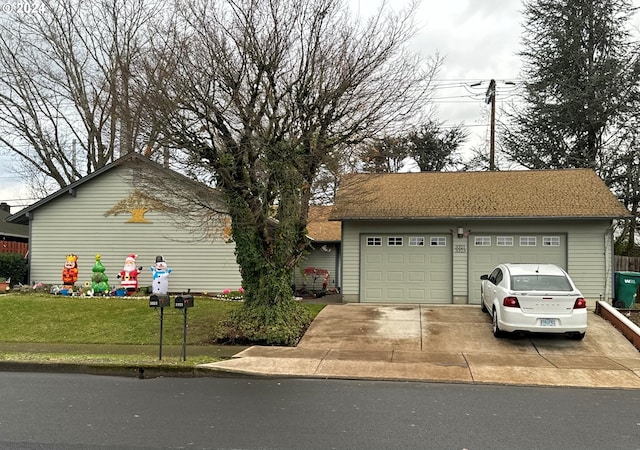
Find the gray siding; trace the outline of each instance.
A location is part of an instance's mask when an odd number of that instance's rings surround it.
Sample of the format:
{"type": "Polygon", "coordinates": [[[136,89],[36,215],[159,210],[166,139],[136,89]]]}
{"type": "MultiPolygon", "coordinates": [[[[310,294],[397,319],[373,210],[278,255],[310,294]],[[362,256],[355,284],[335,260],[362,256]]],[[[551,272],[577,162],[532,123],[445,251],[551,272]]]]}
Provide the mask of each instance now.
{"type": "Polygon", "coordinates": [[[613,273],[612,248],[612,235],[609,227],[611,224],[607,222],[607,226],[601,225],[583,226],[578,229],[572,230],[569,240],[568,263],[568,270],[572,278],[585,297],[592,301],[597,300],[602,296],[602,300],[609,300],[613,297],[612,292],[613,273]]]}
{"type": "MultiPolygon", "coordinates": [[[[335,288],[338,286],[337,281],[338,274],[337,272],[338,266],[339,244],[331,243],[323,244],[319,243],[315,243],[314,248],[308,253],[295,270],[294,281],[296,288],[301,288],[305,283],[308,290],[312,288],[312,279],[305,280],[302,272],[304,268],[313,267],[328,270],[330,275],[327,288],[335,288]],[[324,245],[331,251],[325,251],[320,248],[324,245]]],[[[322,286],[322,280],[317,280],[314,288],[318,291],[322,286]]]]}
{"type": "Polygon", "coordinates": [[[125,257],[132,252],[138,254],[137,264],[144,267],[139,280],[141,286],[150,286],[152,278],[150,268],[157,255],[163,255],[172,271],[169,281],[169,291],[176,292],[192,289],[196,292],[217,292],[226,288],[237,289],[242,281],[234,256],[234,245],[225,243],[221,236],[213,241],[196,241],[190,231],[163,214],[149,211],[144,217],[151,223],[127,223],[131,216],[127,214],[105,216],[106,212],[131,193],[130,173],[128,169],[117,167],[79,186],[74,197],[70,195],[57,198],[39,207],[32,213],[30,255],[31,281],[56,284],[61,284],[61,273],[66,254],[73,253],[78,255],[79,274],[78,285],[91,279],[95,256],[99,252],[111,286],[120,286],[116,276],[123,266],[125,257]]]}
{"type": "Polygon", "coordinates": [[[467,303],[468,297],[467,291],[468,281],[468,256],[469,250],[467,237],[457,238],[457,232],[454,238],[453,236],[453,275],[453,303],[467,303]]]}

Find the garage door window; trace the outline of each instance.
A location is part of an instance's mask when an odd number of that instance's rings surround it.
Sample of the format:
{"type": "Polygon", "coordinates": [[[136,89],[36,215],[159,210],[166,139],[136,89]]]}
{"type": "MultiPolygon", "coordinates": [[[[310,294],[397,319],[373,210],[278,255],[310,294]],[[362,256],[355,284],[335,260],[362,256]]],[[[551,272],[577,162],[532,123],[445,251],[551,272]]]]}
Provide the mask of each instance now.
{"type": "Polygon", "coordinates": [[[491,246],[491,237],[489,236],[476,236],[474,240],[474,245],[478,247],[486,247],[491,246]]]}
{"type": "Polygon", "coordinates": [[[411,236],[409,238],[409,246],[424,246],[425,244],[425,237],[411,236]]]}
{"type": "Polygon", "coordinates": [[[380,237],[368,237],[367,240],[367,246],[382,246],[382,238],[380,237]]]}
{"type": "Polygon", "coordinates": [[[510,247],[514,245],[514,238],[511,236],[497,236],[496,241],[497,246],[500,247],[510,247]]]}
{"type": "Polygon", "coordinates": [[[402,246],[403,244],[403,237],[388,237],[387,245],[390,246],[402,246]]]}
{"type": "Polygon", "coordinates": [[[560,245],[560,237],[558,236],[544,236],[543,239],[543,244],[542,242],[543,247],[559,247],[560,245]]]}
{"type": "Polygon", "coordinates": [[[434,247],[435,246],[446,246],[446,237],[431,237],[430,240],[430,246],[434,247]]]}
{"type": "Polygon", "coordinates": [[[535,247],[537,244],[537,240],[535,236],[520,236],[519,241],[519,245],[522,247],[535,247]]]}

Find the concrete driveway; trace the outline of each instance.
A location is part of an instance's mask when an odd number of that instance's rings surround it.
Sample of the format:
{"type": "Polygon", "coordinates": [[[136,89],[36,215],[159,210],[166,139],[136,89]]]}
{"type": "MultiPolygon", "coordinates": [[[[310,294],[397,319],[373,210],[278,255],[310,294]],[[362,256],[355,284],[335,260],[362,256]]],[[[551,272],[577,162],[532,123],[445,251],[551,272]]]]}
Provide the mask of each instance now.
{"type": "Polygon", "coordinates": [[[561,386],[640,389],[640,352],[609,323],[594,313],[589,314],[587,335],[583,341],[575,341],[562,336],[537,336],[499,339],[492,336],[490,316],[481,312],[478,305],[394,305],[346,304],[326,306],[314,321],[297,347],[250,347],[229,360],[201,366],[214,370],[263,376],[284,376],[328,378],[478,383],[517,385],[561,386]]]}

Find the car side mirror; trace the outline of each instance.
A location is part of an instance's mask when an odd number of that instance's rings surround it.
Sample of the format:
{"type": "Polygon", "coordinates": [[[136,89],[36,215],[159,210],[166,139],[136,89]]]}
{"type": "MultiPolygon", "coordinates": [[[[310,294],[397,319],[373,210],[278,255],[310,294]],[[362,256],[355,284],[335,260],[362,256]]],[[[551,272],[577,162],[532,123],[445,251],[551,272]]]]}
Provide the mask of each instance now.
{"type": "Polygon", "coordinates": [[[480,276],[480,280],[486,280],[488,279],[488,275],[486,274],[480,276]]]}

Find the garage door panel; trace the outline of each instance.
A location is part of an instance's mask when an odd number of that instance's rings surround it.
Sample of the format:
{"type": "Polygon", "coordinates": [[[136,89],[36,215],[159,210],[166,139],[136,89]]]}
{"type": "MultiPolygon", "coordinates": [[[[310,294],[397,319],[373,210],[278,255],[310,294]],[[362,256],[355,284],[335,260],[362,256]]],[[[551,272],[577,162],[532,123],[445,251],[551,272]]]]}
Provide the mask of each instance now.
{"type": "Polygon", "coordinates": [[[382,264],[383,260],[383,256],[379,254],[366,254],[366,255],[363,259],[366,264],[382,264]]]}
{"type": "Polygon", "coordinates": [[[388,297],[390,300],[394,300],[402,299],[405,295],[405,289],[401,287],[397,288],[389,287],[387,290],[388,297]]]}
{"type": "Polygon", "coordinates": [[[437,271],[433,271],[429,272],[429,281],[432,282],[444,282],[448,280],[449,279],[449,275],[445,272],[437,271]]]}
{"type": "Polygon", "coordinates": [[[443,289],[439,289],[435,288],[429,290],[429,296],[432,298],[446,298],[447,294],[451,298],[451,294],[449,290],[443,289]]]}
{"type": "Polygon", "coordinates": [[[390,271],[388,272],[387,273],[387,281],[390,282],[403,282],[404,280],[405,273],[404,272],[396,271],[390,271]]]}
{"type": "Polygon", "coordinates": [[[539,253],[537,252],[528,251],[526,252],[522,252],[519,256],[515,261],[516,262],[520,263],[524,262],[539,263],[544,261],[545,257],[539,253]]]}
{"type": "Polygon", "coordinates": [[[423,271],[418,272],[416,271],[411,271],[413,272],[408,272],[408,276],[407,281],[410,282],[424,282],[425,280],[425,272],[423,271]]]}
{"type": "Polygon", "coordinates": [[[424,266],[426,259],[426,255],[424,254],[418,254],[412,253],[414,254],[408,254],[407,257],[408,264],[424,266]]]}
{"type": "Polygon", "coordinates": [[[426,289],[408,289],[408,296],[409,300],[413,301],[422,302],[424,299],[428,297],[428,295],[426,289]]]}
{"type": "Polygon", "coordinates": [[[447,254],[430,254],[429,257],[429,263],[432,265],[445,265],[449,259],[449,255],[447,254]]]}
{"type": "Polygon", "coordinates": [[[366,273],[366,281],[383,281],[383,276],[382,272],[374,271],[369,271],[367,272],[366,273]]]}
{"type": "Polygon", "coordinates": [[[377,299],[381,299],[383,293],[382,289],[378,288],[366,288],[365,293],[366,294],[368,298],[377,299]]]}
{"type": "MultiPolygon", "coordinates": [[[[393,239],[388,239],[391,235],[381,235],[374,245],[367,245],[367,235],[361,238],[361,289],[363,302],[451,303],[452,275],[451,240],[450,236],[438,240],[438,245],[408,245],[410,240],[408,235],[393,235],[393,239]],[[387,244],[394,241],[393,247],[387,244]]],[[[423,242],[429,242],[429,237],[425,235],[423,242]]]]}
{"type": "Polygon", "coordinates": [[[405,255],[396,253],[391,253],[393,254],[386,255],[387,263],[390,264],[404,264],[405,259],[405,255]]]}

